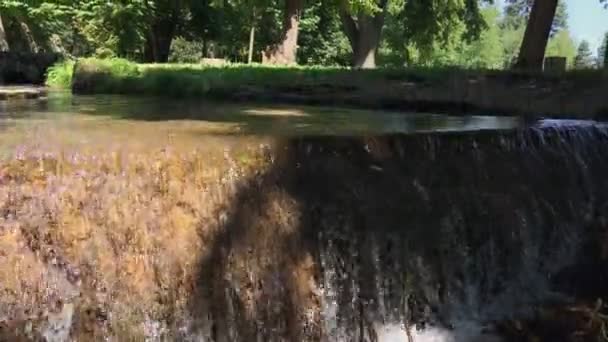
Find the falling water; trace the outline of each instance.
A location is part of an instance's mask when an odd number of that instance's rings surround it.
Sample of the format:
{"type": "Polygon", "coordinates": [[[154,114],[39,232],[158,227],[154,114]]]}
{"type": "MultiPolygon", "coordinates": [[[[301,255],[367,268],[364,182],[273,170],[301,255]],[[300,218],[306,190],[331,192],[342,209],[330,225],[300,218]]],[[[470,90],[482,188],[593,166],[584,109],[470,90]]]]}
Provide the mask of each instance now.
{"type": "MultiPolygon", "coordinates": [[[[544,120],[522,128],[518,120],[448,118],[440,116],[410,117],[398,112],[381,121],[376,113],[340,114],[329,124],[325,121],[331,114],[294,115],[296,122],[250,115],[252,110],[236,108],[197,115],[200,105],[188,111],[174,110],[197,121],[152,122],[144,120],[164,118],[164,111],[150,113],[149,106],[118,102],[120,120],[101,119],[112,110],[96,105],[97,118],[33,111],[26,114],[46,120],[31,130],[19,115],[9,115],[4,130],[26,129],[36,150],[52,139],[51,128],[68,133],[75,145],[120,145],[135,140],[146,149],[163,144],[157,132],[200,138],[199,130],[213,122],[235,121],[218,131],[225,133],[235,125],[244,133],[290,132],[263,140],[264,167],[246,174],[222,135],[215,142],[224,153],[217,158],[227,161],[228,171],[217,175],[217,192],[199,197],[207,189],[201,186],[188,193],[196,208],[181,200],[170,204],[193,220],[181,242],[194,260],[171,258],[171,248],[154,252],[153,261],[187,260],[149,271],[145,283],[160,294],[142,297],[154,302],[124,311],[143,315],[143,335],[147,340],[236,341],[409,341],[419,342],[500,341],[500,323],[534,316],[539,306],[597,300],[601,271],[593,263],[600,234],[608,232],[608,127],[597,122],[544,120]],[[155,279],[177,275],[174,289],[155,279]],[[124,133],[116,136],[102,132],[100,122],[124,133]]],[[[76,303],[73,312],[60,310],[56,324],[46,324],[55,336],[65,336],[75,328],[62,323],[81,324],[83,308],[76,303]]],[[[29,186],[23,186],[25,205],[39,205],[38,218],[29,221],[33,232],[43,231],[48,216],[29,186]]],[[[115,307],[92,296],[91,311],[103,325],[121,313],[103,311],[115,307]]],[[[142,226],[154,235],[162,230],[163,209],[151,212],[142,226]]],[[[83,284],[97,284],[97,278],[86,279],[87,264],[82,264],[83,284]]],[[[160,196],[145,186],[131,188],[148,196],[160,196]]],[[[35,194],[45,194],[60,177],[48,177],[48,186],[35,194]]],[[[64,248],[42,236],[53,253],[64,248]]],[[[24,161],[22,150],[16,149],[16,165],[24,161]]],[[[247,139],[237,136],[231,142],[242,147],[247,139]]],[[[114,295],[124,290],[116,276],[114,295]]],[[[208,171],[199,165],[183,173],[208,171]]],[[[104,204],[93,201],[82,207],[90,208],[104,204]]],[[[111,199],[123,199],[110,187],[111,199]]],[[[79,99],[71,106],[90,107],[79,99]]],[[[33,261],[41,249],[29,252],[33,261]]],[[[102,281],[106,275],[94,268],[102,281]]],[[[27,221],[24,214],[13,221],[27,221]]],[[[16,237],[26,230],[14,229],[16,237]]],[[[108,253],[108,260],[121,260],[108,253]]],[[[39,261],[39,270],[48,266],[39,261]]],[[[24,305],[15,298],[14,306],[24,305]]]]}
{"type": "MultiPolygon", "coordinates": [[[[310,294],[302,302],[293,300],[293,285],[259,283],[261,293],[273,289],[266,297],[265,308],[252,313],[264,331],[252,333],[268,340],[379,341],[500,341],[492,329],[495,322],[532,315],[535,308],[546,303],[568,302],[574,299],[559,281],[586,251],[582,247],[590,238],[599,218],[608,216],[608,182],[604,176],[608,166],[608,127],[582,122],[543,121],[528,128],[515,131],[380,136],[371,138],[298,138],[288,142],[286,158],[278,162],[272,176],[260,183],[255,200],[261,202],[271,201],[263,192],[279,188],[298,204],[300,219],[289,235],[277,235],[274,244],[285,253],[276,263],[285,265],[306,255],[312,255],[315,265],[310,294]],[[319,311],[316,329],[299,330],[300,318],[289,316],[303,309],[319,311]],[[267,313],[268,308],[279,310],[283,315],[273,316],[267,313]],[[295,249],[282,249],[281,244],[299,247],[295,249]]],[[[271,278],[287,281],[294,271],[260,267],[259,271],[275,274],[271,278]]],[[[265,213],[261,203],[258,211],[248,210],[248,222],[253,222],[273,213],[265,213]]],[[[226,308],[243,307],[243,300],[225,295],[226,308]]],[[[242,241],[223,247],[238,250],[240,244],[256,247],[256,241],[242,241]]],[[[241,339],[247,339],[248,328],[235,326],[241,339]]]]}

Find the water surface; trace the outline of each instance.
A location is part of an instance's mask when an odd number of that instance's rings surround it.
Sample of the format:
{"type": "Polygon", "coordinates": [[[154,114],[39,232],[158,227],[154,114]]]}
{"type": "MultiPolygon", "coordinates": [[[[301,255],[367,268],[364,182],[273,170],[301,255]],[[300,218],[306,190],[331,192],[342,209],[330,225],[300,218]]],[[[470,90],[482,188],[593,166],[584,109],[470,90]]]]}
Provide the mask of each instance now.
{"type": "Polygon", "coordinates": [[[296,136],[303,135],[361,135],[389,133],[410,133],[510,129],[519,127],[523,124],[521,119],[510,117],[482,116],[450,116],[435,114],[422,114],[316,107],[273,105],[217,103],[192,100],[174,100],[159,98],[112,96],[74,96],[64,93],[51,93],[47,101],[28,101],[0,103],[0,119],[4,126],[17,123],[34,122],[41,121],[55,125],[68,125],[83,121],[90,125],[104,127],[111,123],[113,129],[121,129],[135,123],[157,126],[162,125],[166,131],[169,127],[176,133],[206,133],[296,136]]]}

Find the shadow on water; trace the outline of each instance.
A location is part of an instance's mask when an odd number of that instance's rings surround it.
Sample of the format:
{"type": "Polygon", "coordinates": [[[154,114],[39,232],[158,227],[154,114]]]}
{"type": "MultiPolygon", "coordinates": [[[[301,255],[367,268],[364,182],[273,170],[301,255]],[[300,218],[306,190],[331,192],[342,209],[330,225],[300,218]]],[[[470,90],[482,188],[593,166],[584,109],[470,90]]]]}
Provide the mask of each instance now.
{"type": "MultiPolygon", "coordinates": [[[[607,296],[599,289],[608,284],[598,272],[587,272],[585,280],[603,285],[575,293],[584,288],[568,270],[592,254],[583,248],[599,235],[586,233],[593,229],[607,234],[608,182],[604,176],[608,154],[608,136],[605,129],[575,126],[556,129],[434,135],[359,137],[309,137],[288,139],[273,148],[274,167],[264,174],[244,182],[231,207],[223,213],[223,224],[211,241],[211,249],[200,262],[200,273],[190,305],[193,316],[201,319],[200,334],[213,341],[307,341],[311,340],[390,341],[383,329],[390,326],[403,327],[392,337],[407,340],[406,327],[411,327],[409,337],[425,342],[424,327],[443,327],[447,332],[442,341],[490,341],[484,330],[493,323],[514,318],[532,316],[539,305],[607,296]]],[[[542,341],[572,341],[568,327],[537,332],[542,341]]],[[[526,332],[517,332],[513,340],[523,340],[526,332]]]]}

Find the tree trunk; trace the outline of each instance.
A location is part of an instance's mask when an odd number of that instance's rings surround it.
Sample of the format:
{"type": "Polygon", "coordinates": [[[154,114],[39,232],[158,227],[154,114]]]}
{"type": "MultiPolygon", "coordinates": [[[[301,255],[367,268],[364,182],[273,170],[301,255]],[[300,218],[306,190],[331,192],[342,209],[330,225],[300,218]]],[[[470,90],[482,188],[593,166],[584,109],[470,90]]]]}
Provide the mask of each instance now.
{"type": "Polygon", "coordinates": [[[253,53],[255,37],[255,26],[253,22],[250,29],[249,45],[248,54],[248,64],[251,64],[253,59],[253,53]]]}
{"type": "Polygon", "coordinates": [[[381,10],[374,16],[362,13],[359,14],[356,19],[349,13],[345,2],[343,2],[340,11],[340,17],[343,24],[344,30],[349,40],[353,54],[352,65],[356,68],[376,68],[376,57],[377,51],[380,41],[385,15],[387,4],[387,0],[382,0],[379,5],[381,10]]]}
{"type": "Polygon", "coordinates": [[[299,25],[304,3],[303,0],[286,0],[284,13],[283,32],[281,42],[266,49],[263,54],[263,63],[276,64],[296,64],[299,25]]]}
{"type": "Polygon", "coordinates": [[[163,63],[168,62],[172,40],[173,40],[175,32],[175,26],[174,22],[162,20],[161,22],[155,23],[151,26],[147,37],[144,55],[146,62],[163,63]]]}
{"type": "Polygon", "coordinates": [[[353,48],[353,66],[357,68],[376,68],[376,56],[381,34],[382,27],[375,24],[371,18],[363,18],[363,21],[359,21],[359,27],[357,39],[353,48]]]}
{"type": "Polygon", "coordinates": [[[4,27],[1,15],[0,16],[0,52],[7,51],[9,50],[9,46],[4,27]]]}
{"type": "Polygon", "coordinates": [[[181,15],[179,6],[178,2],[174,2],[170,8],[164,8],[161,10],[153,10],[148,7],[148,8],[153,14],[152,18],[146,39],[146,43],[144,47],[144,60],[147,62],[164,63],[168,62],[170,51],[172,41],[176,33],[178,23],[181,15]]]}
{"type": "Polygon", "coordinates": [[[529,17],[519,55],[517,62],[514,67],[517,69],[534,70],[538,71],[542,70],[544,56],[557,6],[558,0],[535,0],[529,17]]]}

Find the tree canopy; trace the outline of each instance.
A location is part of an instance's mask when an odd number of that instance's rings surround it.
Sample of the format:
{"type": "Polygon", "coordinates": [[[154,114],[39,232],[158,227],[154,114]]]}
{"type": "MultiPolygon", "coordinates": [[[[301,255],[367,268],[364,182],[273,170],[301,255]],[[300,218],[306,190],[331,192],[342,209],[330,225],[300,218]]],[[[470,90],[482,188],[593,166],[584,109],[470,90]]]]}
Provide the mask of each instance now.
{"type": "Polygon", "coordinates": [[[608,70],[608,32],[606,32],[603,39],[602,43],[598,49],[598,63],[597,63],[599,68],[607,68],[608,70]]]}
{"type": "Polygon", "coordinates": [[[590,68],[594,66],[594,61],[592,53],[589,44],[586,40],[582,40],[578,47],[576,56],[574,62],[574,67],[578,69],[586,69],[590,68]]]}
{"type": "MultiPolygon", "coordinates": [[[[286,64],[352,65],[359,67],[421,65],[455,65],[480,68],[503,68],[512,66],[518,56],[534,0],[507,0],[503,13],[489,0],[195,0],[1,0],[0,5],[0,50],[47,51],[74,57],[87,56],[110,57],[115,56],[143,62],[195,62],[203,58],[222,58],[232,61],[246,62],[250,51],[253,61],[286,64]]],[[[558,1],[552,22],[545,55],[566,56],[571,64],[576,54],[575,45],[568,29],[568,10],[564,1],[558,1]]]]}
{"type": "MultiPolygon", "coordinates": [[[[503,26],[516,30],[525,28],[529,16],[531,11],[534,0],[505,0],[505,19],[503,22],[503,26]]],[[[568,28],[568,15],[565,1],[558,1],[555,16],[554,16],[551,28],[551,36],[553,36],[560,31],[568,28]]]]}

